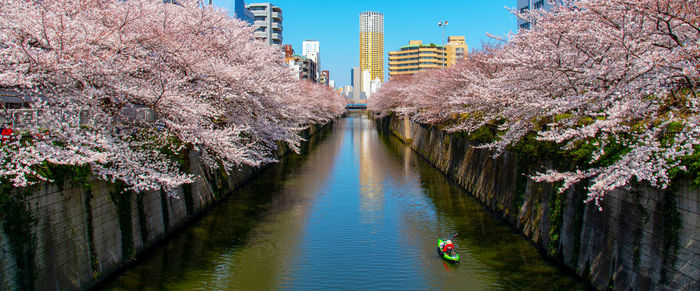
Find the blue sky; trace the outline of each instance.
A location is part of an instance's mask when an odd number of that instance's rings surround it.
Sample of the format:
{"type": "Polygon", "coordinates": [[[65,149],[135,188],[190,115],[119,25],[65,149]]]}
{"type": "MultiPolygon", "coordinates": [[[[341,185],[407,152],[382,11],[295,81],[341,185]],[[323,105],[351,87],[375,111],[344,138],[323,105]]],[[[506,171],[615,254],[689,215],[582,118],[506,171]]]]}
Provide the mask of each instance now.
{"type": "MultiPolygon", "coordinates": [[[[326,0],[275,0],[270,2],[283,10],[283,33],[284,43],[293,45],[296,52],[300,54],[302,49],[302,42],[307,39],[320,40],[321,59],[323,70],[330,70],[331,79],[336,81],[336,88],[350,84],[350,69],[359,65],[359,14],[364,11],[378,11],[384,13],[385,44],[385,80],[388,80],[388,52],[399,48],[407,44],[409,40],[422,40],[426,43],[440,44],[442,40],[442,31],[436,24],[442,19],[449,21],[445,35],[464,35],[470,50],[481,48],[482,41],[489,41],[485,34],[503,35],[516,30],[516,18],[504,7],[515,7],[516,0],[455,0],[433,1],[401,0],[360,0],[348,1],[326,0]]],[[[256,3],[256,1],[246,1],[246,3],[256,3]]]]}

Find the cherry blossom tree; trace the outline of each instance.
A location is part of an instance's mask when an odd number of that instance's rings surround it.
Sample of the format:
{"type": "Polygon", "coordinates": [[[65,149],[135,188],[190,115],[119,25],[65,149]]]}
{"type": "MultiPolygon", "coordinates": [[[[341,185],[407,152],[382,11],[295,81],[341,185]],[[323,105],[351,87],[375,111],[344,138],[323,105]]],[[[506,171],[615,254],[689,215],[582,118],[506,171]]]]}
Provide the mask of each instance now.
{"type": "MultiPolygon", "coordinates": [[[[565,181],[561,191],[584,179],[590,180],[589,200],[598,203],[606,191],[626,186],[632,181],[644,181],[656,187],[665,188],[671,181],[671,170],[685,170],[681,164],[683,158],[693,154],[700,142],[698,127],[698,86],[700,75],[700,2],[692,0],[577,0],[556,2],[551,10],[513,11],[517,16],[534,24],[532,29],[509,35],[502,46],[473,55],[468,61],[442,73],[423,73],[403,91],[414,92],[403,102],[401,112],[412,112],[412,118],[419,122],[448,124],[446,130],[471,132],[488,123],[499,125],[499,139],[481,147],[492,148],[498,154],[530,132],[537,132],[539,140],[555,142],[564,150],[585,146],[593,147],[588,164],[572,171],[548,170],[534,176],[537,181],[565,181]],[[447,121],[425,117],[436,113],[452,117],[447,121]]],[[[371,109],[385,111],[397,111],[400,107],[392,105],[371,109]]],[[[386,97],[384,90],[378,98],[386,97]]]]}
{"type": "Polygon", "coordinates": [[[0,87],[16,90],[32,98],[31,105],[37,113],[37,120],[20,130],[21,135],[11,143],[2,145],[0,178],[10,180],[17,188],[48,179],[42,170],[47,164],[89,166],[98,178],[126,183],[129,190],[140,191],[159,189],[171,190],[194,179],[173,156],[188,150],[197,150],[209,168],[223,167],[228,170],[240,165],[256,166],[273,161],[278,143],[287,143],[293,150],[301,140],[298,131],[313,122],[325,122],[338,115],[343,104],[339,97],[317,89],[310,93],[304,92],[293,73],[282,65],[279,49],[252,39],[253,28],[217,9],[199,7],[195,1],[179,1],[183,5],[174,5],[152,0],[117,1],[113,0],[60,0],[56,1],[0,1],[0,87]],[[316,118],[309,105],[295,103],[303,94],[326,107],[323,118],[316,118]]]}

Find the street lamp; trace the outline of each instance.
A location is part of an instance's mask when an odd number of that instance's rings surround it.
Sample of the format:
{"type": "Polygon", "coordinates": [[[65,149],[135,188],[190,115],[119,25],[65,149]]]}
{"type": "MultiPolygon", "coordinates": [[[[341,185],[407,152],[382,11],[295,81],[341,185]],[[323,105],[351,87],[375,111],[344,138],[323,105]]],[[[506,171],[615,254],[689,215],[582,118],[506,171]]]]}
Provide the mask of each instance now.
{"type": "Polygon", "coordinates": [[[437,24],[442,28],[442,46],[443,50],[442,61],[442,65],[443,69],[445,68],[446,58],[445,38],[445,29],[448,24],[448,21],[441,21],[437,24]]]}

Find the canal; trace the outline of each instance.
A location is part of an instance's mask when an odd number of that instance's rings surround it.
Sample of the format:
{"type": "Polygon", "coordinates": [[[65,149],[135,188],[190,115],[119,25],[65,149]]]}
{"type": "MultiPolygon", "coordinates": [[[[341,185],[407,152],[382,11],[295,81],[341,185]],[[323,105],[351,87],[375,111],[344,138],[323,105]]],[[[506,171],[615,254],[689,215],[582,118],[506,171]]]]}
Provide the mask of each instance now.
{"type": "Polygon", "coordinates": [[[496,220],[475,200],[395,138],[378,132],[372,121],[362,114],[357,113],[338,121],[332,129],[322,132],[306,146],[302,155],[288,155],[197,221],[139,259],[138,263],[100,287],[107,290],[218,290],[329,289],[357,290],[370,289],[394,290],[449,289],[467,290],[554,289],[576,290],[584,288],[581,283],[542,258],[533,245],[496,220]],[[436,238],[458,233],[454,239],[463,261],[455,266],[445,262],[436,254],[436,238]]]}

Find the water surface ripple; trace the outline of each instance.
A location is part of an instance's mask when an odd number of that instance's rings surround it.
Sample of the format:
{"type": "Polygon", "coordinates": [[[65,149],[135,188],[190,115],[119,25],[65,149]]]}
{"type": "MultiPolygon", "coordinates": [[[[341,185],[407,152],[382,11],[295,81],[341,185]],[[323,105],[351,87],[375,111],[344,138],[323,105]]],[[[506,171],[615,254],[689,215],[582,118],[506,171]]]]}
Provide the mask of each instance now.
{"type": "Polygon", "coordinates": [[[581,284],[543,259],[533,246],[507,227],[498,223],[481,205],[396,139],[377,132],[371,120],[359,113],[338,121],[334,128],[321,133],[308,145],[303,155],[291,155],[283,158],[280,164],[270,168],[198,221],[156,249],[141,257],[138,263],[101,287],[112,290],[264,290],[287,289],[314,290],[378,290],[506,290],[583,289],[581,284]],[[436,238],[456,232],[460,235],[455,239],[463,261],[457,265],[448,264],[436,255],[436,238]]]}

